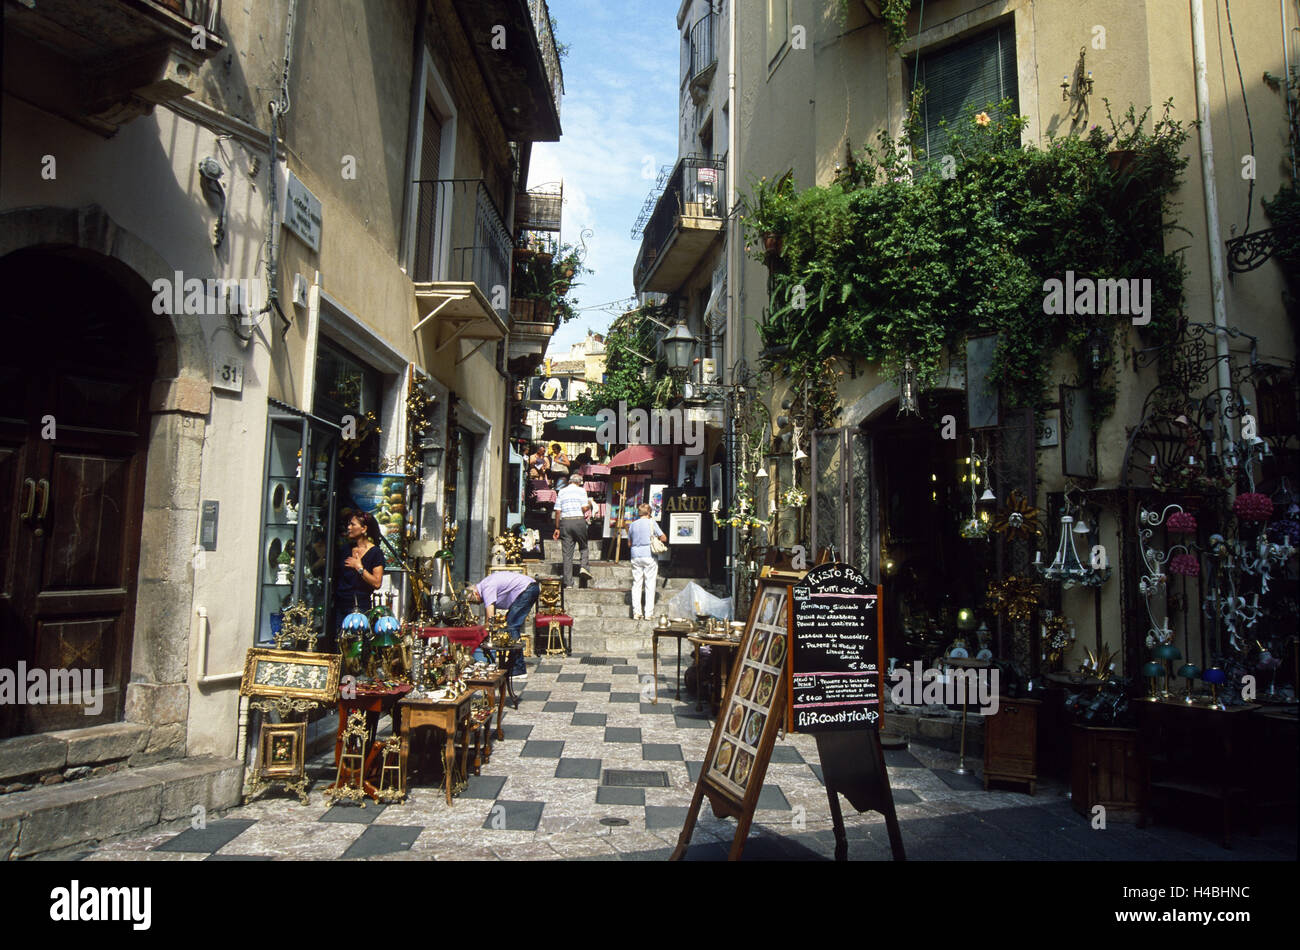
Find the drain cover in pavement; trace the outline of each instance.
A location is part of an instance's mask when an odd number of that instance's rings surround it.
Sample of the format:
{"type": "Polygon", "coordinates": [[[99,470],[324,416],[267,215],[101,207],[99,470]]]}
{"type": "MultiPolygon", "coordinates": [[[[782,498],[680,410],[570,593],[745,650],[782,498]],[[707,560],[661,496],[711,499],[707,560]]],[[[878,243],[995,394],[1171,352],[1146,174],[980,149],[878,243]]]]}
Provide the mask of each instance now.
{"type": "Polygon", "coordinates": [[[626,819],[615,817],[604,817],[599,820],[600,824],[607,826],[627,826],[630,822],[626,819]]]}
{"type": "Polygon", "coordinates": [[[625,770],[607,769],[604,773],[602,784],[607,786],[626,787],[669,787],[667,772],[658,770],[625,770]]]}

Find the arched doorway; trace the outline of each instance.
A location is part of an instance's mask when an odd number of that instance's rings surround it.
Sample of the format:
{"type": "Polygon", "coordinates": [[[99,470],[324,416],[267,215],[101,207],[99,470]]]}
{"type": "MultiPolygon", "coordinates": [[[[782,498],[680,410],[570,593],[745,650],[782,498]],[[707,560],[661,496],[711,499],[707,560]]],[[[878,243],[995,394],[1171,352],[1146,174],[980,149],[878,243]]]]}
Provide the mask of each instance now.
{"type": "Polygon", "coordinates": [[[158,368],[149,324],[151,295],[147,283],[117,260],[73,248],[31,248],[0,257],[0,324],[6,345],[0,349],[0,669],[28,671],[27,682],[46,677],[46,700],[0,705],[0,738],[119,721],[122,717],[131,656],[149,421],[146,401],[158,368]]]}

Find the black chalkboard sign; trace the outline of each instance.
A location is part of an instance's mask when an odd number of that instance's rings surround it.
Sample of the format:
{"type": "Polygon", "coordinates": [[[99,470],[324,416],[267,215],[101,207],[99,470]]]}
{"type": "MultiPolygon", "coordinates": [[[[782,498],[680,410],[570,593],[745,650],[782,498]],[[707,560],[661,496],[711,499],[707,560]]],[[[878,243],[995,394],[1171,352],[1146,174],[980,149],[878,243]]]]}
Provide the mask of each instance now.
{"type": "Polygon", "coordinates": [[[789,683],[788,726],[792,731],[812,733],[879,728],[881,712],[881,665],[883,657],[881,591],[852,566],[840,562],[816,566],[792,591],[792,632],[789,683]]]}

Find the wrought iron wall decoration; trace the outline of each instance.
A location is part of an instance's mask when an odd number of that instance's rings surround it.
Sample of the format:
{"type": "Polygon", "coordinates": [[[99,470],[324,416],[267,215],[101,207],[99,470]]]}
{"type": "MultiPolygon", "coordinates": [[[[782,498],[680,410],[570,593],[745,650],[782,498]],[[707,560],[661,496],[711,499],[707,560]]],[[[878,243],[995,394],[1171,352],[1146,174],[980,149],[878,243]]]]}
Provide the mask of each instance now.
{"type": "Polygon", "coordinates": [[[1151,625],[1145,639],[1146,646],[1150,649],[1173,642],[1174,634],[1166,614],[1162,620],[1157,620],[1152,601],[1155,596],[1166,589],[1168,578],[1166,566],[1180,549],[1186,555],[1189,551],[1188,546],[1181,544],[1172,546],[1167,551],[1156,548],[1152,540],[1156,528],[1167,523],[1168,519],[1185,513],[1180,505],[1170,505],[1158,513],[1141,506],[1138,516],[1138,537],[1144,572],[1139,581],[1139,587],[1151,625]]]}

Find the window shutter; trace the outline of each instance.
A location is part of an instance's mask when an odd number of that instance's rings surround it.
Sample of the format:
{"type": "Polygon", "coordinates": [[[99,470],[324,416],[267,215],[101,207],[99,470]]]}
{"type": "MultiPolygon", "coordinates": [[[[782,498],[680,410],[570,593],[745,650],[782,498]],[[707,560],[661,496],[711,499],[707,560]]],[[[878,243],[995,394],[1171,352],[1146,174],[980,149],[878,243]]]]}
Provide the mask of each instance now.
{"type": "MultiPolygon", "coordinates": [[[[1014,28],[1010,21],[1000,26],[965,41],[917,57],[913,65],[915,86],[927,91],[921,107],[922,139],[914,144],[928,163],[938,162],[945,153],[949,135],[940,125],[941,120],[951,127],[963,119],[968,108],[981,111],[1005,98],[1013,100],[1013,109],[1019,111],[1014,28]]],[[[996,110],[988,109],[991,118],[999,118],[996,110]]]]}
{"type": "Polygon", "coordinates": [[[439,176],[442,124],[431,107],[426,103],[423,128],[421,157],[417,205],[415,281],[426,282],[433,279],[433,261],[435,224],[436,220],[438,189],[434,182],[439,176]]]}

